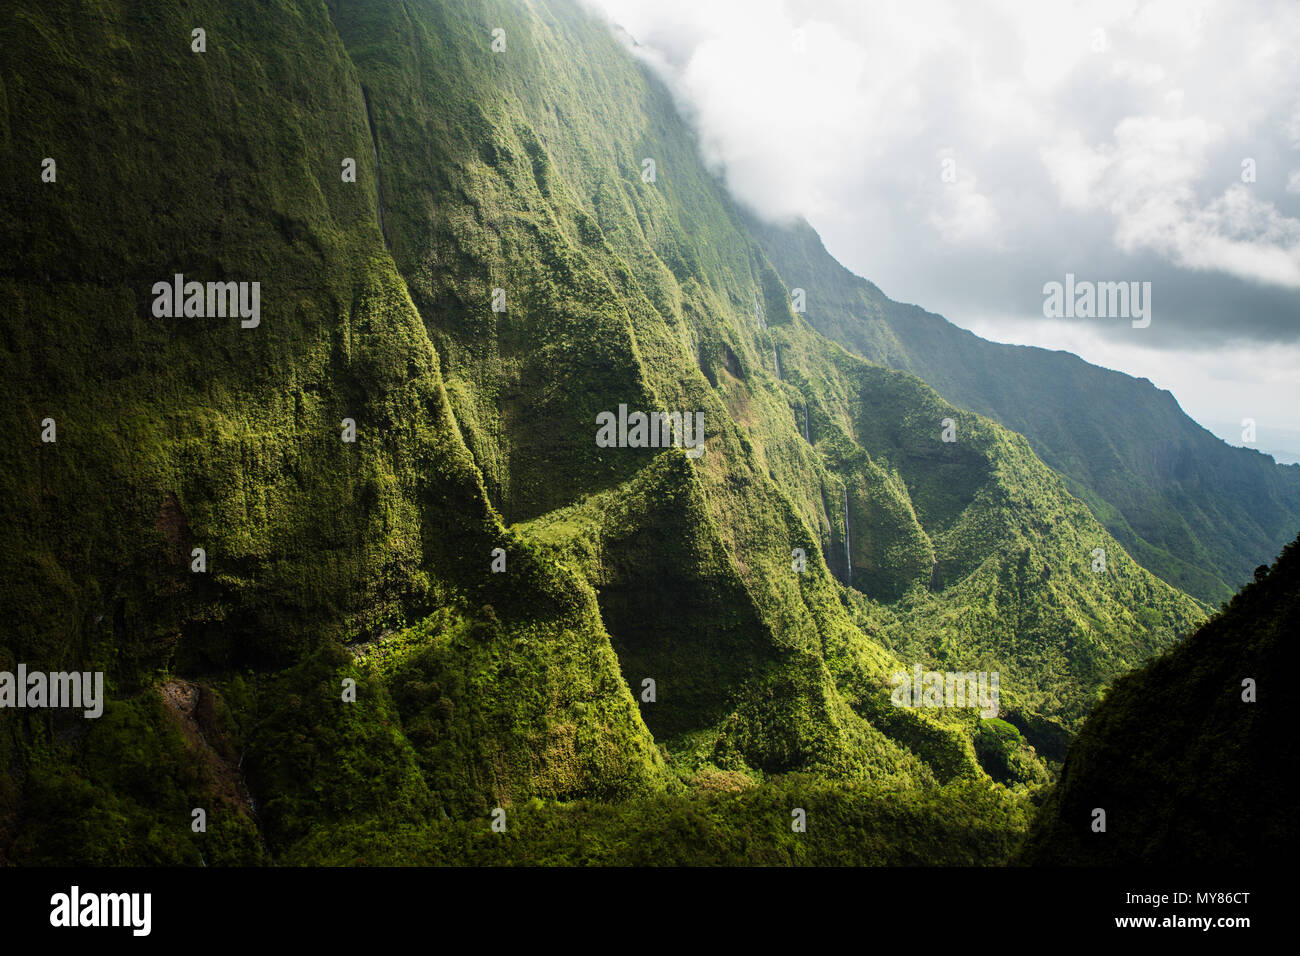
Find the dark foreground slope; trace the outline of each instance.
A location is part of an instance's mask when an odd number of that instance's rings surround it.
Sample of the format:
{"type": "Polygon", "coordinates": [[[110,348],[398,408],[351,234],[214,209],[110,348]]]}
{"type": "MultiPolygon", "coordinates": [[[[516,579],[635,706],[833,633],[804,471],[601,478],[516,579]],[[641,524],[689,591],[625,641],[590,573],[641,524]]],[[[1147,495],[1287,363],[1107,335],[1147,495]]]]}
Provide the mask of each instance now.
{"type": "Polygon", "coordinates": [[[989,342],[920,307],[893,302],[871,283],[849,272],[827,253],[815,232],[804,223],[790,228],[753,223],[753,230],[784,281],[807,291],[807,319],[815,328],[860,356],[916,374],[951,402],[992,418],[1027,437],[1036,454],[1064,478],[1068,486],[1140,563],[1182,590],[1212,604],[1223,599],[1262,562],[1273,557],[1300,527],[1300,465],[1281,465],[1257,451],[1229,446],[1188,417],[1170,394],[1147,381],[1088,364],[1071,353],[989,342]]]}
{"type": "Polygon", "coordinates": [[[1295,812],[1291,713],[1295,710],[1296,635],[1300,632],[1300,544],[1288,544],[1272,568],[1263,568],[1223,611],[1182,644],[1136,672],[1117,680],[1072,743],[1059,781],[1041,810],[1021,858],[1032,864],[1292,864],[1300,834],[1295,812]],[[1096,809],[1105,810],[1106,832],[1093,832],[1096,809]]]}
{"type": "Polygon", "coordinates": [[[0,181],[2,379],[0,501],[0,669],[104,670],[110,696],[101,719],[33,709],[0,713],[0,855],[17,863],[563,859],[604,825],[610,861],[655,840],[649,830],[620,843],[629,818],[665,819],[688,841],[704,820],[733,820],[716,856],[867,861],[998,862],[1022,835],[1028,796],[1109,680],[1173,644],[1203,618],[1201,605],[1140,567],[1016,433],[944,400],[916,377],[851,356],[791,312],[789,290],[700,156],[668,93],[576,2],[197,2],[185,11],[53,0],[0,22],[4,166],[29,173],[0,181]],[[891,674],[918,666],[1002,674],[999,718],[983,721],[973,706],[928,710],[891,706],[891,674]],[[619,409],[702,414],[703,452],[597,445],[596,416],[619,409]],[[155,312],[152,287],[179,272],[196,281],[260,282],[261,321],[155,312]],[[796,809],[808,811],[808,842],[791,825],[796,809]],[[39,180],[43,157],[57,159],[57,180],[39,180]],[[206,53],[191,49],[194,27],[206,29],[206,53]]]}

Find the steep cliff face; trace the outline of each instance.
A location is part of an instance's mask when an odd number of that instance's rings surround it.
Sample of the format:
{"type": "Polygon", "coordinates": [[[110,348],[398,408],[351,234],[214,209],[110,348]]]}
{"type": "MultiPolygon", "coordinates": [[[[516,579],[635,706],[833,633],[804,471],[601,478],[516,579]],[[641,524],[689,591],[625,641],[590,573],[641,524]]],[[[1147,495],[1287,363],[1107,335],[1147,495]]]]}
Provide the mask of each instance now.
{"type": "MultiPolygon", "coordinates": [[[[13,253],[2,276],[5,482],[1,664],[106,671],[112,699],[101,724],[3,714],[0,846],[15,861],[78,861],[113,846],[114,860],[349,859],[354,848],[385,833],[383,859],[416,831],[434,855],[498,806],[513,812],[535,801],[693,801],[717,790],[771,787],[774,774],[816,774],[817,785],[902,794],[958,828],[996,805],[988,853],[1003,853],[1023,821],[1011,787],[1045,779],[1043,759],[1110,681],[1194,627],[1203,607],[1138,566],[1020,436],[947,402],[914,376],[868,363],[826,340],[791,308],[790,285],[702,161],[668,95],[604,27],[573,3],[281,3],[142,12],[128,3],[51,3],[0,26],[6,168],[32,171],[1,183],[0,233],[13,253]],[[247,791],[201,839],[188,830],[190,809],[211,801],[221,775],[199,774],[157,688],[168,676],[198,683],[219,702],[215,749],[234,756],[247,791]],[[915,666],[1001,673],[1003,717],[995,733],[974,711],[894,708],[891,675],[915,666]],[[259,283],[259,316],[158,315],[155,284],[183,281],[259,283]],[[596,440],[602,414],[699,415],[699,447],[611,447],[596,440]],[[44,156],[57,159],[57,179],[39,181],[44,156]],[[56,420],[57,441],[42,441],[43,419],[56,420]]],[[[770,797],[753,797],[737,812],[762,813],[770,797]]]]}
{"type": "MultiPolygon", "coordinates": [[[[76,4],[51,4],[5,24],[6,156],[16,166],[56,159],[54,183],[7,182],[3,231],[12,254],[5,276],[4,415],[16,441],[5,451],[4,664],[106,670],[114,702],[88,739],[5,713],[20,819],[41,827],[41,860],[60,826],[86,837],[78,852],[115,842],[153,859],[157,820],[204,803],[190,779],[163,794],[123,769],[99,773],[115,753],[142,754],[139,771],[175,781],[185,776],[150,688],[169,670],[220,683],[244,671],[229,695],[263,815],[331,813],[329,799],[284,800],[277,789],[370,788],[391,774],[425,790],[379,685],[371,708],[341,709],[341,671],[321,670],[320,653],[338,644],[364,642],[438,608],[476,641],[461,665],[495,690],[453,720],[466,737],[475,721],[527,725],[544,743],[578,748],[562,770],[533,768],[524,738],[474,757],[486,793],[517,788],[562,794],[638,792],[663,786],[662,762],[624,686],[590,587],[517,546],[489,501],[447,399],[435,350],[384,245],[378,223],[376,172],[361,85],[325,9],[315,5],[211,5],[143,14],[130,5],[104,5],[92,19],[76,4]],[[259,282],[260,318],[252,328],[235,318],[157,317],[153,286],[180,273],[189,281],[259,282]],[[313,753],[294,766],[269,734],[283,718],[313,753]],[[509,576],[486,574],[496,547],[512,552],[509,576]],[[530,659],[514,674],[495,660],[507,648],[530,659]],[[193,52],[191,29],[206,29],[206,53],[193,52]],[[40,440],[46,417],[56,422],[56,442],[40,440]],[[357,182],[344,181],[344,160],[356,160],[357,182]],[[38,788],[79,787],[77,800],[38,788]],[[276,682],[260,677],[293,664],[276,682]]],[[[184,840],[161,858],[197,862],[201,849],[184,840]]],[[[339,807],[367,804],[356,794],[336,799],[339,807]]]]}

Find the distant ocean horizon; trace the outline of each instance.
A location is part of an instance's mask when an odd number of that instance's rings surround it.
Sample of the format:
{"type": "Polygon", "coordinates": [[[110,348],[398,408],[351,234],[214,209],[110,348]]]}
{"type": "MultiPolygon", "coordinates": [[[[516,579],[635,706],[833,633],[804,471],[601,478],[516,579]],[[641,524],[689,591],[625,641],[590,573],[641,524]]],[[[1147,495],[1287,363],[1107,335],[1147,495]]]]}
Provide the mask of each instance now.
{"type": "Polygon", "coordinates": [[[1280,464],[1300,464],[1300,432],[1257,425],[1255,443],[1246,443],[1241,440],[1242,427],[1239,423],[1194,419],[1205,428],[1229,444],[1238,447],[1252,448],[1271,456],[1280,464]]]}

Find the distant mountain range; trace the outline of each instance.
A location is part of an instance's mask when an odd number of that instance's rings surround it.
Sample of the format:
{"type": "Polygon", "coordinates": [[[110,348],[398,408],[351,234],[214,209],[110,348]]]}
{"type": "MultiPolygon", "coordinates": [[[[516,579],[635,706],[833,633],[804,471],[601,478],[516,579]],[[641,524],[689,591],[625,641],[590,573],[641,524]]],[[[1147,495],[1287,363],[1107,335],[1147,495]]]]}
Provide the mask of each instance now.
{"type": "Polygon", "coordinates": [[[915,373],[950,401],[988,416],[1025,435],[1040,458],[1052,467],[1137,560],[1168,582],[1207,602],[1223,601],[1260,564],[1271,560],[1300,527],[1300,466],[1276,463],[1255,449],[1230,447],[1183,413],[1173,395],[1144,380],[1088,364],[1070,353],[988,342],[919,307],[895,302],[833,260],[808,225],[786,228],[752,221],[750,226],[786,282],[808,289],[808,322],[824,334],[870,360],[915,373]]]}

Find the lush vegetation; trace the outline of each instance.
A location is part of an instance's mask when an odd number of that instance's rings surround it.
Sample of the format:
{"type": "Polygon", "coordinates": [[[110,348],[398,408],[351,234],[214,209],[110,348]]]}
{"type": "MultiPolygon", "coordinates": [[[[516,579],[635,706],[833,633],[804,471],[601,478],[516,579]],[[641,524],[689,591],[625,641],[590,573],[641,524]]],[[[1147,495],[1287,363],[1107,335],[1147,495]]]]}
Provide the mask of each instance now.
{"type": "Polygon", "coordinates": [[[733,789],[723,775],[714,776],[686,795],[614,803],[589,801],[553,806],[534,799],[507,813],[502,832],[492,830],[488,817],[431,827],[412,826],[390,829],[364,824],[323,829],[284,858],[287,863],[321,863],[343,865],[595,865],[684,866],[692,865],[979,866],[1002,862],[1013,851],[1028,822],[1024,802],[1008,793],[965,782],[924,791],[832,783],[820,777],[790,775],[762,787],[733,789]],[[804,831],[795,832],[795,810],[803,810],[804,831]]]}
{"type": "Polygon", "coordinates": [[[1300,835],[1290,794],[1287,726],[1284,719],[1294,701],[1295,636],[1300,625],[1300,540],[1287,546],[1272,568],[1260,566],[1253,579],[1222,610],[1184,643],[1135,672],[1118,679],[1083,726],[1070,749],[1060,779],[1043,806],[1020,860],[1033,864],[1288,865],[1300,835]],[[1105,810],[1105,832],[1094,830],[1095,810],[1105,810]]]}
{"type": "Polygon", "coordinates": [[[54,0],[0,22],[0,157],[15,174],[0,182],[3,428],[0,668],[105,669],[114,701],[100,723],[0,712],[0,860],[15,862],[1003,862],[1023,835],[1029,808],[1078,724],[1110,681],[1190,633],[1205,607],[1144,569],[1017,433],[948,402],[917,377],[846,353],[789,309],[790,277],[707,170],[668,93],[575,2],[195,2],[188,11],[54,0]],[[1001,673],[1000,718],[891,705],[892,674],[915,666],[1001,673]],[[150,287],[180,271],[189,279],[261,281],[263,321],[153,317],[150,287]],[[595,415],[619,408],[703,412],[707,452],[597,447],[595,415]],[[57,182],[38,181],[43,156],[58,159],[57,182]],[[807,834],[790,830],[791,808],[808,810],[807,834]],[[190,831],[192,808],[208,809],[207,833],[190,831]],[[207,53],[190,51],[193,27],[207,29],[207,53]],[[43,418],[57,419],[58,442],[40,441],[43,418]],[[196,688],[196,708],[175,704],[177,688],[196,688]],[[488,829],[496,807],[510,820],[505,835],[488,829]],[[204,548],[208,570],[191,571],[192,549],[204,548]],[[355,184],[339,175],[345,157],[357,160],[355,184]]]}

